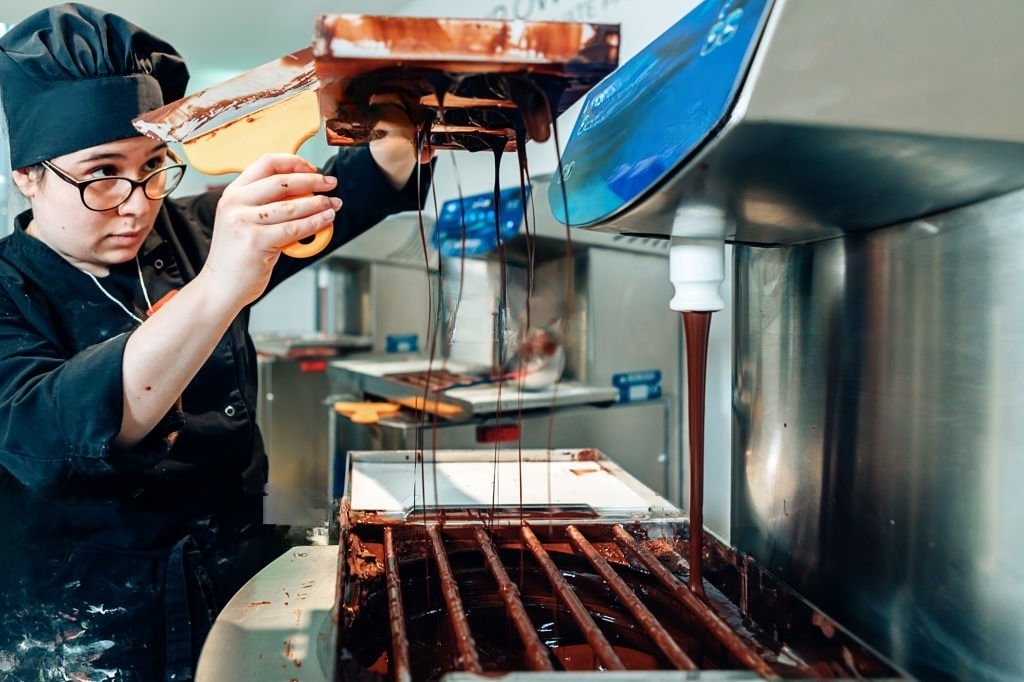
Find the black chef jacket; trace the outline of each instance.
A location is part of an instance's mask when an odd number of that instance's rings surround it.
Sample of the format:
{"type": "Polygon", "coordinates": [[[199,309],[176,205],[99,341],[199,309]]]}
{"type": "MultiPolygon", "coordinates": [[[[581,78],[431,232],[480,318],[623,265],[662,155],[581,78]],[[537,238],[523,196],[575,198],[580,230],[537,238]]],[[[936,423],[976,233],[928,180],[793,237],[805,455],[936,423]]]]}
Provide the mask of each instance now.
{"type": "MultiPolygon", "coordinates": [[[[123,421],[122,353],[137,322],[102,292],[90,278],[23,230],[30,219],[28,212],[19,217],[13,234],[0,241],[0,679],[51,679],[36,672],[66,675],[54,679],[189,680],[202,641],[215,614],[236,589],[284,548],[265,541],[261,518],[268,462],[256,423],[257,367],[255,348],[247,331],[248,309],[235,320],[174,408],[140,445],[124,451],[111,445],[123,421]]],[[[138,255],[145,296],[135,262],[112,268],[101,287],[143,319],[147,297],[154,302],[196,277],[208,254],[219,192],[209,192],[189,199],[166,199],[152,231],[138,255]]],[[[343,200],[329,250],[349,241],[391,213],[417,208],[426,193],[429,168],[400,191],[390,185],[364,147],[342,149],[323,172],[339,177],[335,194],[343,200]]],[[[282,256],[275,268],[268,291],[311,262],[282,256]]]]}

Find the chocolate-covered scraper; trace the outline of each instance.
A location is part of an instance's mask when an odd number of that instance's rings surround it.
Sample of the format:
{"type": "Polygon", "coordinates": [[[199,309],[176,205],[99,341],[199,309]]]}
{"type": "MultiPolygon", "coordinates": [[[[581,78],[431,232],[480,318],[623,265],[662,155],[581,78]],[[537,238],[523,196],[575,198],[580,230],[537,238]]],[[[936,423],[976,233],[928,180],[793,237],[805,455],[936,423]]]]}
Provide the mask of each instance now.
{"type": "MultiPolygon", "coordinates": [[[[179,142],[191,165],[201,172],[212,175],[239,172],[264,153],[296,153],[303,143],[320,130],[321,122],[316,91],[317,83],[310,47],[258,67],[233,78],[138,117],[133,123],[140,132],[164,142],[179,142]]],[[[299,258],[310,257],[320,252],[330,241],[333,229],[329,227],[316,234],[310,242],[297,242],[283,249],[286,254],[299,258]]]]}

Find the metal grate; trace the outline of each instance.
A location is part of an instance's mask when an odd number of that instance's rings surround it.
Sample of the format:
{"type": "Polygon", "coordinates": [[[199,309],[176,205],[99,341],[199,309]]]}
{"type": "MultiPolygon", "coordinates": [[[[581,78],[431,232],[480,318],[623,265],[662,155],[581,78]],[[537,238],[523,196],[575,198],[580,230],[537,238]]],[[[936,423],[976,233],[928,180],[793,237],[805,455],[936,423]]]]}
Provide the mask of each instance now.
{"type": "MultiPolygon", "coordinates": [[[[743,640],[709,607],[692,594],[686,584],[669,571],[653,553],[620,525],[612,526],[615,541],[648,569],[683,608],[693,614],[712,636],[749,670],[765,677],[778,677],[775,672],[754,647],[743,640]]],[[[698,666],[683,650],[666,628],[578,527],[569,524],[564,531],[569,543],[607,583],[617,598],[665,659],[677,670],[697,670],[698,666]]],[[[548,550],[528,523],[519,528],[521,544],[535,559],[561,604],[570,614],[594,654],[600,669],[621,671],[628,669],[586,606],[577,595],[548,550]]],[[[517,586],[506,570],[491,535],[482,524],[471,528],[471,536],[494,580],[524,651],[523,661],[526,668],[533,671],[554,671],[552,654],[535,629],[517,586]]],[[[456,647],[455,668],[477,674],[485,673],[466,615],[473,606],[464,602],[449,558],[442,527],[434,522],[423,526],[437,573],[449,625],[454,633],[456,647]]],[[[385,527],[383,544],[388,610],[391,626],[391,673],[394,680],[405,682],[412,679],[399,569],[400,560],[395,548],[393,527],[385,527]]],[[[676,554],[674,558],[683,563],[682,557],[676,554]]]]}
{"type": "Polygon", "coordinates": [[[690,570],[681,548],[687,547],[688,525],[670,521],[620,522],[554,519],[548,514],[525,515],[500,521],[430,517],[399,523],[369,518],[343,528],[335,680],[437,682],[450,673],[481,676],[612,671],[653,679],[659,671],[728,670],[744,679],[903,679],[898,672],[821,612],[767,574],[756,563],[705,534],[703,573],[705,597],[697,596],[688,583],[690,570]]]}

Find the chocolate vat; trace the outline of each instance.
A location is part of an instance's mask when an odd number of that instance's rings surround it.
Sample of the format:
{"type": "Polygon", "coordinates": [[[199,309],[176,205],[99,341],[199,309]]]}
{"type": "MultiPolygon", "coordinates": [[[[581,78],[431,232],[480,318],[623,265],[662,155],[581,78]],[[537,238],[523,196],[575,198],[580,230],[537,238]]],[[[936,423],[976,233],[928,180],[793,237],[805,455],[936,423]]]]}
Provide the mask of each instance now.
{"type": "MultiPolygon", "coordinates": [[[[689,529],[686,518],[636,483],[597,450],[547,452],[524,451],[521,464],[508,458],[493,464],[494,452],[351,453],[351,460],[374,465],[404,457],[429,481],[434,465],[444,468],[434,494],[426,483],[420,504],[370,510],[366,495],[349,494],[342,500],[334,680],[443,680],[446,676],[553,675],[568,679],[598,671],[616,670],[640,680],[667,671],[716,671],[733,679],[902,679],[901,673],[844,630],[840,625],[768,575],[757,563],[705,533],[703,571],[706,599],[698,599],[688,587],[689,570],[685,556],[689,529]],[[562,487],[561,467],[579,477],[606,477],[606,507],[592,506],[573,498],[579,491],[554,490],[557,506],[536,505],[528,493],[522,507],[508,503],[507,491],[472,489],[449,462],[451,457],[474,476],[507,475],[501,466],[522,467],[523,490],[537,483],[532,474],[551,466],[551,486],[562,487]],[[456,489],[460,505],[431,504],[456,489]],[[651,502],[627,508],[619,503],[626,498],[651,502]],[[616,501],[618,483],[626,493],[616,501]]],[[[369,487],[367,476],[349,478],[354,487],[369,487]]]]}

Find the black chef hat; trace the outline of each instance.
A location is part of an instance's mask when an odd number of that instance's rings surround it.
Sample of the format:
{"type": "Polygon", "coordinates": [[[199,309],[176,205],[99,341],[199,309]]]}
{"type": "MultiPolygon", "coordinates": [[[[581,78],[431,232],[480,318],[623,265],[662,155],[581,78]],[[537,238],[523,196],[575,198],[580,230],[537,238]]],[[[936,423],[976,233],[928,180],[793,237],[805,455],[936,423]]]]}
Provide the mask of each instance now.
{"type": "Polygon", "coordinates": [[[12,168],[17,169],[81,149],[139,134],[132,124],[133,118],[184,96],[189,74],[182,58],[168,43],[117,15],[81,4],[67,3],[41,10],[12,27],[0,40],[0,93],[8,122],[12,168]]]}

